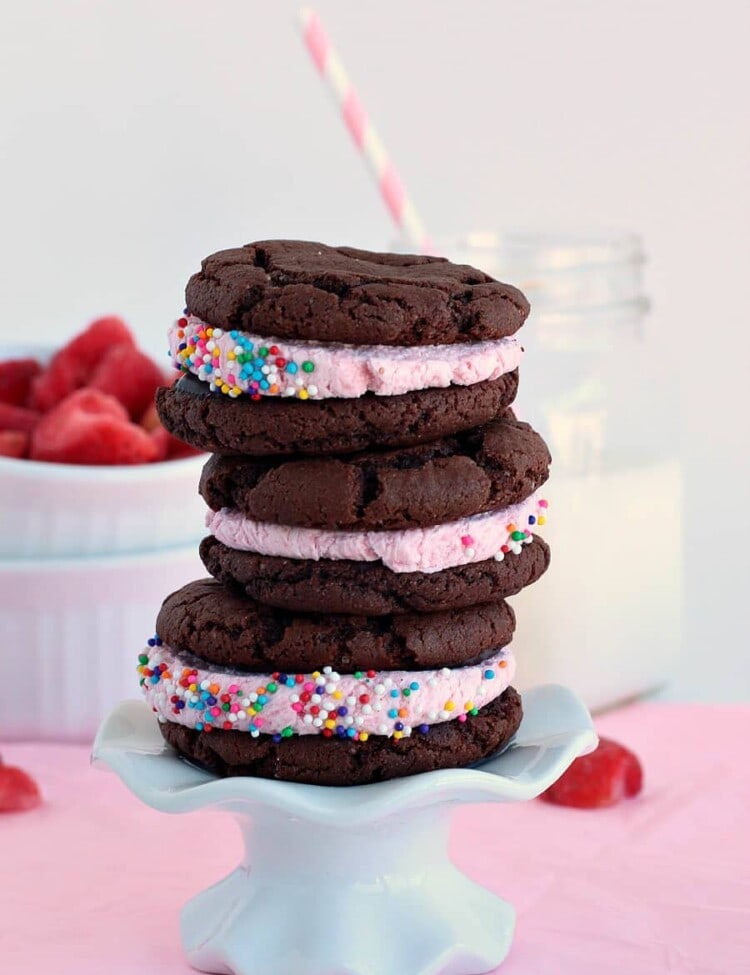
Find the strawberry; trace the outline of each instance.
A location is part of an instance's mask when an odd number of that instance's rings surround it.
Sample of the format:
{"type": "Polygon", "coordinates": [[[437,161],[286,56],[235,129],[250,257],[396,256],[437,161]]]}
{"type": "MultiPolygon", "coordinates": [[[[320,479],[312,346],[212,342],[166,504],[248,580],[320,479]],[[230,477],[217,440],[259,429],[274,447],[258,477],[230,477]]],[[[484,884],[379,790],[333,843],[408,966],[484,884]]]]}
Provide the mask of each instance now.
{"type": "Polygon", "coordinates": [[[172,435],[168,434],[167,460],[173,460],[180,459],[189,457],[198,456],[203,452],[176,438],[172,435]]]}
{"type": "Polygon", "coordinates": [[[5,765],[0,761],[0,812],[15,812],[31,810],[41,804],[42,799],[38,785],[30,775],[19,768],[5,765]]]}
{"type": "Polygon", "coordinates": [[[65,463],[106,465],[147,463],[156,459],[159,450],[150,437],[141,427],[129,422],[126,410],[115,398],[94,390],[83,389],[72,394],[42,418],[33,433],[30,454],[31,459],[65,463]]]}
{"type": "Polygon", "coordinates": [[[101,360],[114,348],[121,346],[134,346],[134,340],[126,324],[118,316],[109,316],[93,321],[85,331],[76,336],[55,354],[46,370],[33,379],[29,403],[35,409],[45,413],[59,403],[69,394],[85,384],[101,360]]]}
{"type": "Polygon", "coordinates": [[[0,403],[0,430],[7,430],[20,431],[28,433],[35,427],[40,417],[39,413],[25,408],[8,405],[4,403],[0,403]]]}
{"type": "Polygon", "coordinates": [[[161,426],[156,407],[155,401],[152,401],[141,417],[139,423],[146,431],[151,432],[155,430],[161,426]]]}
{"type": "Polygon", "coordinates": [[[129,412],[131,418],[135,420],[141,417],[154,400],[156,389],[163,384],[162,370],[146,355],[131,345],[121,345],[113,348],[105,354],[86,383],[87,388],[99,390],[117,398],[129,412]]]}
{"type": "Polygon", "coordinates": [[[157,446],[159,453],[157,460],[175,460],[200,455],[201,452],[171,435],[163,426],[160,425],[149,432],[152,439],[157,446]]]}
{"type": "MultiPolygon", "coordinates": [[[[158,460],[168,460],[179,459],[194,456],[198,456],[201,452],[171,435],[162,425],[159,419],[155,404],[153,401],[141,418],[140,423],[143,428],[149,432],[152,438],[157,445],[159,452],[158,460]]],[[[171,385],[171,377],[163,379],[163,384],[171,385]]]]}
{"type": "Polygon", "coordinates": [[[36,375],[40,373],[42,368],[39,362],[32,358],[0,361],[0,403],[21,407],[25,405],[30,392],[32,381],[36,375]]]}
{"type": "Polygon", "coordinates": [[[20,459],[27,456],[29,444],[29,433],[15,430],[8,430],[6,431],[0,431],[0,456],[20,459]]]}
{"type": "Polygon", "coordinates": [[[642,767],[636,755],[625,747],[610,739],[601,738],[597,749],[589,755],[577,758],[561,777],[539,797],[551,803],[579,808],[596,808],[614,805],[622,799],[636,796],[641,792],[643,781],[642,767]]]}
{"type": "Polygon", "coordinates": [[[157,455],[155,459],[158,461],[163,461],[167,459],[169,446],[170,434],[162,426],[158,426],[148,432],[148,433],[157,450],[157,455]]]}

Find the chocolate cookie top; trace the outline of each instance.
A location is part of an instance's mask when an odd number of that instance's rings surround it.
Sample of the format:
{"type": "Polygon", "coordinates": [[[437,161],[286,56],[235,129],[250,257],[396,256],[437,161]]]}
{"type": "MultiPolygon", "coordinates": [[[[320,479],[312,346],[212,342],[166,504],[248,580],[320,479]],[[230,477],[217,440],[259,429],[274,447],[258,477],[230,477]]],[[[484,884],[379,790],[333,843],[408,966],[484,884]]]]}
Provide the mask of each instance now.
{"type": "Polygon", "coordinates": [[[545,442],[530,426],[507,415],[482,426],[423,445],[380,453],[370,452],[337,457],[284,460],[256,459],[251,457],[214,455],[203,469],[199,490],[211,509],[238,508],[247,518],[280,524],[341,530],[398,530],[438,524],[522,502],[547,480],[551,459],[545,442]]]}
{"type": "Polygon", "coordinates": [[[203,259],[201,270],[192,276],[186,288],[187,311],[213,326],[280,338],[377,345],[437,345],[501,338],[517,332],[529,313],[529,303],[517,288],[497,281],[481,271],[436,257],[372,252],[348,247],[330,247],[317,242],[270,240],[221,251],[203,259]]]}
{"type": "Polygon", "coordinates": [[[448,613],[414,614],[373,618],[347,615],[301,614],[265,606],[211,579],[191,582],[166,598],[157,619],[156,631],[162,642],[179,652],[188,652],[213,664],[243,671],[308,673],[329,665],[343,674],[361,670],[422,670],[444,666],[455,667],[477,663],[511,642],[515,621],[513,611],[506,602],[490,603],[448,613]]]}

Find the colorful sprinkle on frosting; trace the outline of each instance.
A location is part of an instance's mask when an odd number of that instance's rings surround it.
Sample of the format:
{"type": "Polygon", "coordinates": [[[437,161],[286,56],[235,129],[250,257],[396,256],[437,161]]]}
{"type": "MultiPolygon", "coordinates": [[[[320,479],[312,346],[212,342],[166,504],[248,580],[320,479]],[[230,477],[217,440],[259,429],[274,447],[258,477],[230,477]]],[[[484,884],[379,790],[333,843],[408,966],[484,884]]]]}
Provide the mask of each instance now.
{"type": "Polygon", "coordinates": [[[517,505],[428,527],[381,531],[349,531],[281,525],[249,519],[238,508],[207,512],[206,525],[217,539],[231,549],[293,559],[325,559],[364,562],[380,561],[394,573],[435,572],[454,566],[491,560],[502,561],[508,553],[518,554],[533,541],[532,526],[544,523],[548,502],[535,493],[517,505]]]}
{"type": "Polygon", "coordinates": [[[234,330],[228,332],[206,325],[196,319],[181,317],[176,324],[178,344],[171,352],[176,368],[184,372],[191,372],[210,385],[210,389],[235,398],[245,393],[257,401],[263,396],[282,396],[306,399],[317,396],[318,391],[314,383],[307,380],[315,370],[315,364],[309,360],[295,361],[275,343],[267,344],[259,337],[252,338],[247,334],[234,330]]]}
{"type": "Polygon", "coordinates": [[[500,695],[510,683],[516,665],[509,649],[500,650],[480,665],[418,672],[399,671],[381,672],[370,670],[342,676],[329,666],[308,674],[276,672],[269,675],[240,673],[216,667],[188,654],[180,654],[161,644],[156,636],[139,656],[137,667],[144,696],[161,719],[183,724],[201,731],[224,730],[245,731],[256,737],[266,733],[278,741],[290,736],[315,734],[364,741],[372,734],[398,739],[409,736],[416,730],[427,735],[432,724],[454,719],[463,720],[500,695]]]}
{"type": "Polygon", "coordinates": [[[401,347],[357,345],[264,337],[240,330],[224,330],[207,324],[197,317],[187,314],[173,324],[168,333],[170,352],[176,370],[194,375],[212,389],[234,399],[245,394],[255,401],[265,397],[290,397],[298,400],[359,397],[370,391],[378,395],[395,395],[419,389],[447,387],[452,384],[467,385],[497,378],[517,368],[524,350],[514,336],[499,340],[428,347],[401,347]]]}

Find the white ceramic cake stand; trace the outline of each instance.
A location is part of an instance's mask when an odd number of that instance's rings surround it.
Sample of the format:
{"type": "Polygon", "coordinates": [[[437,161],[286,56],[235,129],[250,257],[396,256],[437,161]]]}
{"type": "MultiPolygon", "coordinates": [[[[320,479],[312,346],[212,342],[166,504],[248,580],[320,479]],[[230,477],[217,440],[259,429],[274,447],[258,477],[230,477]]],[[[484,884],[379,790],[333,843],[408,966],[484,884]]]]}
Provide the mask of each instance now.
{"type": "Polygon", "coordinates": [[[189,963],[200,971],[241,975],[474,975],[494,969],[509,952],[515,921],[514,907],[463,875],[449,860],[448,839],[451,811],[460,803],[515,802],[534,798],[560,776],[576,757],[593,749],[597,741],[586,706],[567,688],[550,684],[524,693],[524,719],[510,746],[476,768],[441,770],[377,784],[347,788],[307,785],[241,777],[219,779],[182,761],[163,741],[153,714],[142,702],[125,701],[102,723],[93,748],[94,765],[110,767],[142,802],[165,813],[184,813],[208,807],[234,814],[245,838],[245,853],[240,865],[226,878],[194,897],[181,910],[181,935],[189,963]]]}

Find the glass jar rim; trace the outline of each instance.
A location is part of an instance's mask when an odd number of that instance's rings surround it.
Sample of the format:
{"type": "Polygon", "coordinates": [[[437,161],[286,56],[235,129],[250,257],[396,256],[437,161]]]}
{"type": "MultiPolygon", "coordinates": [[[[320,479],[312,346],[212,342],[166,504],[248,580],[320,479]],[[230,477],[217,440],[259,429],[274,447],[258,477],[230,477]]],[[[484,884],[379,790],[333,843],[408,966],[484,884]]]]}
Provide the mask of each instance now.
{"type": "Polygon", "coordinates": [[[641,264],[646,261],[641,237],[637,234],[615,229],[561,230],[522,230],[499,233],[491,231],[477,231],[464,234],[439,236],[433,239],[435,252],[456,255],[464,251],[477,255],[476,264],[481,267],[483,259],[489,264],[489,259],[548,273],[557,271],[578,270],[616,264],[641,264]]]}
{"type": "Polygon", "coordinates": [[[651,309],[651,301],[644,296],[607,303],[596,304],[578,308],[559,308],[543,305],[537,306],[532,303],[532,313],[536,327],[560,327],[583,326],[589,328],[598,323],[603,321],[612,326],[623,324],[640,322],[651,309]]]}

